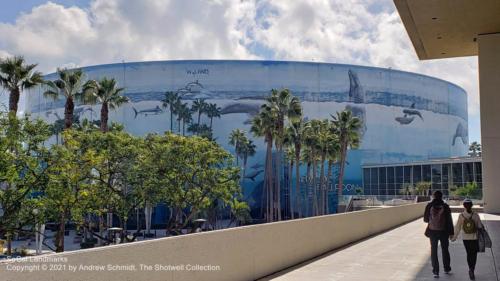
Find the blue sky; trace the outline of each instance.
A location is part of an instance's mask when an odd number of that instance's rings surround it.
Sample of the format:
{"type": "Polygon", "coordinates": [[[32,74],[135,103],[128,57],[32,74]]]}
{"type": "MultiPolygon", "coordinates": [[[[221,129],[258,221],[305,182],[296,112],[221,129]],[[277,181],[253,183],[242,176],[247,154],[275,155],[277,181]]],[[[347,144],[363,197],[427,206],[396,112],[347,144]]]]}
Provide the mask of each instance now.
{"type": "Polygon", "coordinates": [[[0,56],[23,54],[28,60],[38,62],[43,72],[52,71],[59,66],[78,66],[125,61],[172,59],[275,59],[317,61],[358,64],[392,68],[426,74],[456,83],[467,91],[469,96],[469,141],[480,141],[477,59],[473,57],[430,61],[419,61],[391,0],[326,0],[262,0],[248,1],[226,0],[173,0],[169,1],[155,0],[51,0],[0,0],[0,56]]]}

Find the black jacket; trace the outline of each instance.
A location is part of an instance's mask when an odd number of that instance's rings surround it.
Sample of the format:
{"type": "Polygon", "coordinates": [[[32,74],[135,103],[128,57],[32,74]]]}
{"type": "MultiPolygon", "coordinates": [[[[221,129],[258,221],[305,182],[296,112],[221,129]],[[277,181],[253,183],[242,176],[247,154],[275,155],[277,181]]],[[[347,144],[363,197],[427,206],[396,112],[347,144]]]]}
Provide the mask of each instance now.
{"type": "MultiPolygon", "coordinates": [[[[430,212],[430,208],[435,205],[443,205],[445,213],[446,220],[445,225],[446,223],[445,231],[447,235],[454,235],[454,230],[453,221],[451,213],[451,210],[448,204],[447,204],[442,200],[433,199],[430,203],[428,203],[425,209],[424,215],[424,219],[423,217],[425,223],[429,223],[430,212]]],[[[444,232],[440,231],[435,231],[427,229],[425,234],[441,234],[444,232]]]]}

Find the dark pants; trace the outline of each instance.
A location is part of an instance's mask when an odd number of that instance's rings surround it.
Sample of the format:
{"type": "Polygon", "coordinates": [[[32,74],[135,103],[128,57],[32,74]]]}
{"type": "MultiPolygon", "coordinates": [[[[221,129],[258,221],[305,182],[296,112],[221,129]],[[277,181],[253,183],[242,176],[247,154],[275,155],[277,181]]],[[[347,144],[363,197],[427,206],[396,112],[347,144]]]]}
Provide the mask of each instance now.
{"type": "Polygon", "coordinates": [[[449,238],[447,234],[438,234],[430,236],[431,250],[431,258],[433,270],[433,273],[439,273],[438,246],[438,242],[440,242],[441,246],[443,262],[443,266],[445,271],[451,271],[450,260],[450,256],[448,248],[449,246],[449,238]]]}
{"type": "Polygon", "coordinates": [[[475,269],[477,258],[477,254],[479,249],[478,240],[463,240],[463,243],[465,247],[467,254],[467,262],[470,270],[474,271],[475,269]]]}

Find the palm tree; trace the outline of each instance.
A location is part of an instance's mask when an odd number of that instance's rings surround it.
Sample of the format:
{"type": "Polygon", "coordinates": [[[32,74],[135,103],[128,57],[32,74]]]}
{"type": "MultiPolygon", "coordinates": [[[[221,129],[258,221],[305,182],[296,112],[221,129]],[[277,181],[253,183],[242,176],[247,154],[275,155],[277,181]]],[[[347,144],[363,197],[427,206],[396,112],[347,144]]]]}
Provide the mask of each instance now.
{"type": "Polygon", "coordinates": [[[240,146],[240,148],[238,154],[239,154],[241,158],[243,163],[242,176],[242,180],[245,176],[246,169],[248,158],[254,156],[256,152],[256,146],[253,142],[252,140],[248,139],[245,137],[244,141],[240,146]]]}
{"type": "Polygon", "coordinates": [[[210,119],[210,129],[212,129],[213,118],[221,118],[222,109],[219,107],[214,103],[210,104],[209,104],[207,108],[207,115],[210,119]]]}
{"type": "Polygon", "coordinates": [[[267,200],[266,213],[266,220],[269,222],[273,221],[275,217],[275,210],[273,186],[273,179],[272,174],[273,170],[272,157],[272,152],[273,140],[275,132],[276,116],[275,112],[272,108],[265,104],[261,108],[259,114],[255,116],[252,122],[251,132],[257,137],[263,137],[266,144],[266,155],[264,179],[265,184],[264,185],[267,200]]]}
{"type": "Polygon", "coordinates": [[[65,124],[65,129],[71,128],[73,123],[75,103],[76,101],[85,102],[94,87],[92,82],[84,82],[84,72],[80,69],[73,70],[63,69],[58,69],[57,73],[60,79],[44,82],[48,86],[48,90],[44,92],[44,96],[56,100],[61,96],[66,99],[64,116],[65,124]]]}
{"type": "Polygon", "coordinates": [[[314,119],[307,122],[305,126],[305,131],[304,144],[309,148],[308,152],[310,153],[310,159],[312,166],[312,211],[313,215],[318,215],[319,213],[318,199],[317,178],[317,170],[319,153],[321,148],[320,145],[319,137],[322,124],[322,121],[314,119]]]}
{"type": "MultiPolygon", "coordinates": [[[[327,182],[326,182],[328,190],[329,190],[331,185],[333,182],[332,176],[333,172],[333,167],[334,163],[338,162],[339,154],[340,147],[337,133],[333,126],[333,124],[332,123],[329,129],[330,129],[330,135],[331,139],[327,145],[327,151],[326,155],[327,161],[327,176],[326,178],[327,182]]],[[[330,213],[328,197],[328,193],[327,191],[326,206],[326,211],[328,215],[330,213]]]]}
{"type": "Polygon", "coordinates": [[[43,82],[42,74],[34,70],[37,64],[26,64],[23,56],[15,56],[4,60],[0,60],[0,84],[5,90],[9,91],[9,111],[15,115],[17,113],[20,96],[23,90],[31,89],[43,82]]]}
{"type": "MultiPolygon", "coordinates": [[[[178,124],[177,123],[178,128],[178,132],[180,135],[181,131],[181,122],[187,114],[191,115],[190,110],[190,109],[187,103],[183,103],[179,101],[175,104],[174,105],[174,111],[177,116],[177,120],[178,124]]],[[[183,124],[183,128],[185,127],[183,124]]]]}
{"type": "Polygon", "coordinates": [[[280,185],[281,181],[281,169],[283,157],[283,147],[285,135],[285,121],[293,122],[298,120],[302,114],[302,108],[299,99],[293,95],[288,89],[277,90],[273,89],[271,92],[271,96],[266,99],[266,104],[276,113],[276,124],[275,122],[276,130],[275,145],[278,152],[276,170],[277,168],[277,177],[276,184],[277,198],[278,220],[281,220],[281,197],[280,195],[281,189],[280,185]]]}
{"type": "Polygon", "coordinates": [[[476,141],[475,141],[471,143],[469,147],[469,156],[470,156],[474,157],[481,156],[481,144],[480,144],[476,141]]]}
{"type": "Polygon", "coordinates": [[[247,140],[246,136],[245,135],[245,131],[244,131],[240,129],[235,129],[230,133],[229,140],[229,145],[231,145],[235,147],[236,164],[237,166],[239,165],[238,161],[239,155],[240,150],[241,152],[241,147],[247,140]]]}
{"type": "Polygon", "coordinates": [[[201,118],[201,114],[206,112],[207,108],[207,104],[204,99],[197,99],[193,101],[192,108],[191,108],[193,112],[197,112],[198,113],[197,124],[200,125],[201,118]]]}
{"type": "Polygon", "coordinates": [[[331,116],[333,120],[333,125],[337,133],[340,146],[339,163],[340,167],[339,168],[338,195],[341,196],[343,188],[343,179],[345,170],[345,166],[348,148],[354,149],[358,147],[360,142],[360,135],[359,131],[362,126],[362,121],[358,118],[353,116],[351,110],[343,110],[345,111],[337,112],[336,116],[332,115],[331,116]]]}
{"type": "MultiPolygon", "coordinates": [[[[295,196],[295,204],[297,208],[297,213],[299,218],[302,217],[302,212],[301,201],[299,197],[300,193],[300,158],[303,139],[304,129],[304,122],[303,118],[299,118],[296,122],[291,122],[287,128],[287,137],[290,145],[293,145],[293,150],[295,154],[295,196]]],[[[294,218],[294,214],[292,211],[292,219],[294,218]]]]}
{"type": "MultiPolygon", "coordinates": [[[[294,213],[292,191],[292,181],[293,169],[295,162],[295,149],[293,145],[292,144],[291,146],[289,141],[287,141],[287,147],[285,151],[285,158],[287,162],[288,172],[287,191],[288,189],[288,202],[290,213],[290,218],[294,220],[294,213]]],[[[296,194],[295,198],[298,198],[296,194]]]]}
{"type": "Polygon", "coordinates": [[[86,99],[89,103],[101,103],[100,122],[100,128],[102,132],[108,132],[108,125],[109,109],[113,110],[119,107],[124,104],[129,102],[128,98],[122,95],[124,88],[118,88],[115,78],[109,79],[105,77],[99,81],[95,81],[91,82],[93,88],[90,93],[86,99]]]}
{"type": "Polygon", "coordinates": [[[188,108],[187,104],[184,104],[184,105],[179,113],[179,117],[181,121],[182,119],[182,134],[184,137],[185,133],[185,128],[186,124],[188,124],[192,122],[192,113],[190,109],[188,108]]]}
{"type": "Polygon", "coordinates": [[[161,101],[163,102],[162,105],[165,109],[166,108],[168,107],[170,112],[170,131],[173,132],[173,120],[174,110],[174,106],[179,102],[180,98],[178,94],[173,92],[166,92],[165,95],[164,99],[161,101]]]}

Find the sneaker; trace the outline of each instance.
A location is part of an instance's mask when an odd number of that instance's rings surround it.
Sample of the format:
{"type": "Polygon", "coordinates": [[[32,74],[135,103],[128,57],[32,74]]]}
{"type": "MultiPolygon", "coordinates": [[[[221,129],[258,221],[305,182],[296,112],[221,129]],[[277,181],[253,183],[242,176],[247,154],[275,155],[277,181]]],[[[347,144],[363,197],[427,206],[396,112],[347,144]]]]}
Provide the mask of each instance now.
{"type": "Polygon", "coordinates": [[[433,273],[433,277],[435,278],[439,278],[439,274],[437,273],[433,273]]]}
{"type": "Polygon", "coordinates": [[[470,270],[469,269],[469,274],[470,280],[475,280],[475,278],[474,271],[470,270]]]}
{"type": "Polygon", "coordinates": [[[451,269],[447,270],[445,270],[445,274],[450,275],[452,274],[451,269]]]}

